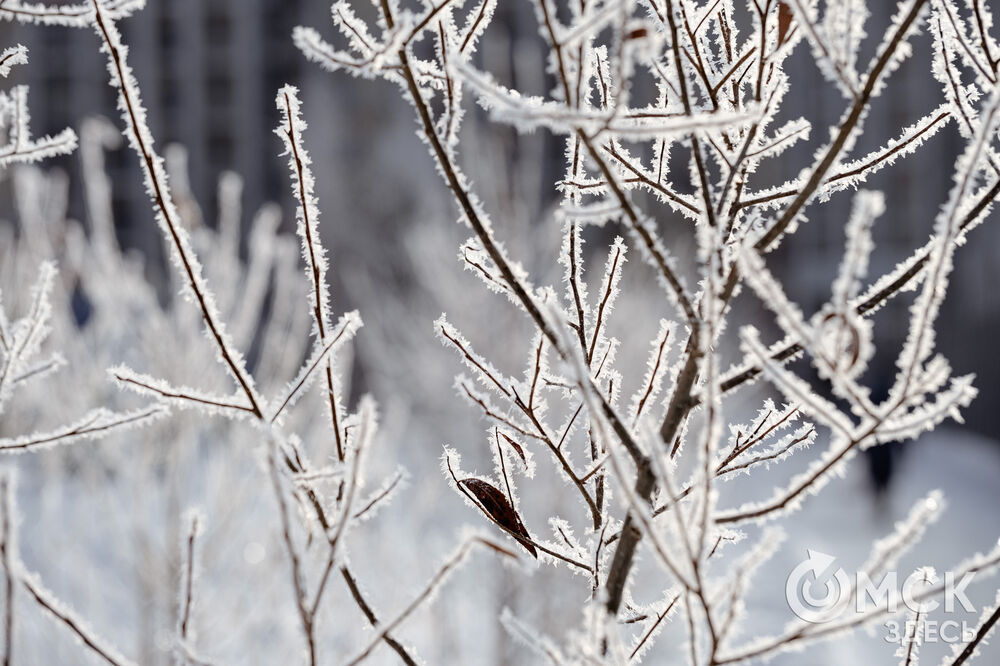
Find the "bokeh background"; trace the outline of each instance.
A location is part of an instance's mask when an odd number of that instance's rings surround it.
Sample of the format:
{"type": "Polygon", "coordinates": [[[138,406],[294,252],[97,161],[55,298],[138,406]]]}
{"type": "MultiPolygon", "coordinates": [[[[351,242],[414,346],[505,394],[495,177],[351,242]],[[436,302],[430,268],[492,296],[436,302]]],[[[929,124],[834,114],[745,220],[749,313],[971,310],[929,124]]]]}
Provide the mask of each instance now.
{"type": "MultiPolygon", "coordinates": [[[[458,525],[480,521],[449,490],[438,468],[442,445],[457,446],[473,467],[489,465],[481,446],[485,426],[451,389],[458,360],[436,340],[432,323],[443,310],[483,350],[513,371],[524,361],[510,342],[527,339],[527,324],[461,268],[457,251],[467,234],[417,135],[412,110],[392,85],[321,72],[292,46],[291,29],[302,23],[332,33],[326,0],[150,0],[146,9],[121,23],[158,145],[184,146],[189,184],[184,217],[210,237],[220,223],[219,180],[229,171],[243,178],[238,253],[246,260],[252,254],[251,227],[257,211],[273,202],[281,207],[280,230],[294,233],[294,209],[276,127],[275,92],[286,82],[301,88],[331,270],[335,312],[359,308],[364,321],[349,372],[351,398],[373,393],[382,412],[381,465],[389,474],[397,462],[407,469],[409,485],[397,501],[363,530],[353,551],[378,607],[397,607],[399,590],[414,590],[452,545],[458,525]]],[[[266,562],[282,568],[279,545],[253,525],[275,511],[248,430],[192,421],[21,461],[24,558],[62,595],[144,663],[167,663],[181,513],[191,501],[204,506],[210,527],[205,569],[204,643],[234,663],[277,663],[296,634],[293,613],[279,623],[285,573],[263,576],[266,562]],[[255,627],[253,650],[227,634],[227,621],[255,627]]],[[[965,428],[948,427],[913,444],[881,446],[853,462],[847,475],[792,522],[791,540],[756,596],[762,609],[748,629],[783,618],[783,577],[810,547],[861,562],[867,542],[887,531],[929,488],[944,488],[952,507],[911,563],[946,567],[964,554],[988,547],[1000,533],[1000,409],[1000,358],[995,345],[1000,322],[1000,230],[992,216],[962,249],[938,332],[939,348],[959,373],[976,372],[979,397],[965,414],[965,428]]],[[[494,619],[507,605],[557,637],[576,624],[574,611],[587,591],[561,574],[526,574],[477,560],[402,632],[431,663],[519,664],[528,658],[494,619]]],[[[525,136],[487,123],[471,111],[463,136],[462,162],[492,212],[500,238],[540,283],[556,283],[560,229],[551,214],[559,198],[552,184],[561,176],[562,144],[543,132],[525,136]]],[[[97,36],[86,30],[2,24],[0,43],[27,45],[31,64],[15,69],[10,83],[29,83],[33,132],[45,135],[101,115],[120,125],[97,36]]],[[[925,241],[948,188],[961,137],[949,124],[915,155],[872,177],[867,187],[885,190],[889,212],[876,224],[872,275],[884,273],[925,241]]],[[[107,149],[115,238],[164,308],[177,300],[134,155],[125,146],[107,149]]],[[[809,209],[809,222],[769,260],[807,314],[825,300],[842,251],[849,195],[809,209]]],[[[501,2],[481,48],[481,66],[519,89],[542,93],[551,87],[543,68],[544,49],[528,2],[501,2]]],[[[942,94],[930,74],[930,38],[925,33],[914,40],[914,53],[874,104],[858,153],[874,149],[937,106],[942,94]]],[[[810,139],[787,151],[763,178],[777,182],[797,174],[839,116],[844,102],[816,70],[804,44],[791,59],[792,91],[783,117],[806,116],[815,126],[810,139]]],[[[37,217],[71,218],[90,230],[82,161],[77,154],[44,163],[38,187],[37,217]]],[[[650,306],[670,314],[651,276],[636,258],[627,277],[615,331],[625,340],[647,340],[656,332],[650,306]]],[[[876,394],[889,385],[895,353],[905,336],[907,299],[897,299],[876,316],[877,343],[888,352],[877,357],[867,377],[876,394]]],[[[160,351],[195,373],[182,378],[191,386],[218,380],[192,349],[200,343],[195,322],[160,351]]],[[[45,623],[26,627],[38,663],[79,663],[71,642],[45,623]]],[[[26,202],[18,200],[15,174],[0,181],[1,242],[21,246],[26,202]]],[[[856,648],[814,647],[808,663],[841,665],[892,651],[876,638],[858,639],[856,648]]],[[[339,647],[357,644],[350,631],[364,622],[337,588],[330,642],[339,647]]],[[[64,285],[70,322],[85,329],[99,299],[70,278],[64,285]]],[[[109,402],[123,399],[96,370],[59,390],[109,402]]],[[[670,210],[658,210],[661,228],[678,256],[689,255],[692,239],[670,210]]],[[[143,345],[121,329],[119,339],[87,342],[109,356],[142,357],[143,345]]],[[[0,416],[0,435],[45,421],[44,410],[26,398],[21,416],[0,416]]],[[[540,486],[524,490],[554,513],[578,509],[540,486]]],[[[881,35],[894,2],[872,2],[869,35],[881,35]]],[[[248,354],[255,365],[268,363],[263,334],[249,335],[248,354]]],[[[745,296],[738,312],[766,327],[770,317],[745,296]]],[[[13,259],[0,266],[5,294],[23,275],[13,259]]],[[[594,262],[615,229],[588,230],[594,262]]],[[[46,224],[57,259],[64,227],[56,220],[46,224]]],[[[275,287],[264,310],[273,312],[289,295],[275,287]]],[[[869,37],[863,45],[862,63],[878,41],[869,37]]],[[[979,598],[991,598],[996,587],[984,582],[979,598]]],[[[287,340],[290,357],[305,343],[287,340]]],[[[761,388],[741,406],[748,407],[767,389],[761,388]]],[[[642,355],[622,361],[640,368],[642,355]]]]}

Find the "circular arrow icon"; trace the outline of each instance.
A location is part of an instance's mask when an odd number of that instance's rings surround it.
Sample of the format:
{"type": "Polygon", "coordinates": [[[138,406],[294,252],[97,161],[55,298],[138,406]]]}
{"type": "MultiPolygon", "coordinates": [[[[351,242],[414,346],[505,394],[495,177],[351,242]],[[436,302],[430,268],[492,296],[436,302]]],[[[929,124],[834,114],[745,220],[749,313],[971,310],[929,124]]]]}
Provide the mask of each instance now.
{"type": "Polygon", "coordinates": [[[807,558],[796,566],[788,576],[785,589],[786,600],[793,613],[801,619],[811,623],[825,623],[835,618],[849,600],[850,580],[846,572],[836,565],[835,557],[817,551],[807,550],[807,558]]]}

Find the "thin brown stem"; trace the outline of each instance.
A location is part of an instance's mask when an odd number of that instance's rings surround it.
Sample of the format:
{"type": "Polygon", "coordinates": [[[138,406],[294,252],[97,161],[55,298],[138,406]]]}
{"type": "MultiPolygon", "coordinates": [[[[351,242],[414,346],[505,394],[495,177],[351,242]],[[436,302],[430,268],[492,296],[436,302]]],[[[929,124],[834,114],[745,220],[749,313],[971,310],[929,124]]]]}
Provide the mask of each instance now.
{"type": "MultiPolygon", "coordinates": [[[[368,620],[372,627],[377,627],[379,622],[374,612],[363,596],[356,580],[350,571],[346,566],[341,566],[340,571],[343,578],[354,600],[368,620]]],[[[394,650],[401,660],[406,666],[417,666],[417,664],[404,647],[395,639],[389,633],[383,635],[383,640],[394,650]]]]}
{"type": "Polygon", "coordinates": [[[186,554],[183,578],[184,583],[180,623],[179,628],[180,637],[182,644],[187,642],[193,602],[195,547],[195,543],[199,528],[198,517],[194,516],[191,521],[188,537],[186,541],[186,554]]]}
{"type": "Polygon", "coordinates": [[[290,563],[290,570],[297,609],[303,632],[305,636],[310,666],[316,666],[316,647],[314,633],[314,618],[307,604],[305,585],[301,562],[291,534],[291,522],[280,479],[274,453],[276,446],[272,443],[268,458],[268,467],[272,483],[273,490],[279,506],[279,512],[282,529],[282,538],[290,563]]]}
{"type": "Polygon", "coordinates": [[[4,613],[3,666],[11,666],[13,658],[14,626],[14,599],[13,590],[14,576],[11,568],[12,564],[11,523],[11,497],[10,478],[4,474],[0,479],[0,558],[4,572],[4,596],[5,602],[4,613]]]}
{"type": "Polygon", "coordinates": [[[94,19],[108,54],[122,105],[129,120],[129,130],[132,136],[132,144],[146,173],[154,203],[181,266],[188,285],[198,304],[202,317],[226,366],[245,394],[250,404],[250,411],[260,419],[262,412],[252,380],[226,340],[222,324],[218,322],[210,305],[210,298],[204,286],[178,220],[174,219],[174,212],[169,190],[160,169],[160,158],[155,151],[150,138],[140,128],[139,117],[144,115],[145,111],[134,94],[135,88],[126,76],[127,67],[117,33],[113,27],[109,28],[108,21],[98,0],[91,0],[94,8],[94,19]]]}
{"type": "Polygon", "coordinates": [[[973,639],[966,644],[963,649],[951,663],[951,666],[960,666],[970,659],[975,653],[979,645],[983,643],[985,639],[993,629],[1000,619],[1000,605],[998,605],[987,619],[982,624],[977,631],[973,639]]]}
{"type": "Polygon", "coordinates": [[[755,249],[763,253],[770,249],[811,199],[840,155],[842,150],[857,127],[883,73],[895,55],[910,29],[916,22],[927,0],[912,0],[910,7],[900,22],[866,78],[865,84],[855,99],[846,116],[839,126],[835,137],[825,150],[822,158],[815,164],[806,183],[776,221],[755,244],[755,249]]]}
{"type": "MultiPolygon", "coordinates": [[[[323,281],[315,247],[318,240],[312,237],[312,227],[310,219],[310,207],[304,177],[304,165],[296,137],[298,133],[294,127],[295,115],[289,95],[286,91],[284,97],[286,118],[288,123],[287,136],[297,174],[299,205],[303,219],[302,226],[312,280],[314,301],[313,308],[313,316],[317,329],[320,344],[326,345],[326,326],[324,310],[323,295],[326,291],[326,286],[323,281]]],[[[328,400],[332,427],[334,432],[338,460],[343,462],[345,457],[337,407],[336,390],[331,363],[328,359],[325,363],[325,374],[328,392],[328,400]]]]}

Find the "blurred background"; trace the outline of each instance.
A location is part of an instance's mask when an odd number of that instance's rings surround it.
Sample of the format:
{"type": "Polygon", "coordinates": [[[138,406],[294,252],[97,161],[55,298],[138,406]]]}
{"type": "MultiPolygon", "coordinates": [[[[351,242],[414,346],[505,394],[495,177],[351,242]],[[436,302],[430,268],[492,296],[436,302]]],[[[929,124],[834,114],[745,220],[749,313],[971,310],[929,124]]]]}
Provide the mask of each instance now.
{"type": "MultiPolygon", "coordinates": [[[[289,40],[294,25],[329,26],[329,7],[313,0],[172,0],[154,3],[122,24],[132,63],[142,87],[152,130],[160,146],[176,143],[186,148],[191,191],[206,224],[213,226],[217,209],[217,180],[224,171],[234,171],[244,179],[243,209],[254,212],[266,202],[281,202],[289,229],[292,211],[285,164],[274,156],[280,146],[273,132],[278,119],[273,97],[280,86],[289,81],[302,88],[320,200],[327,203],[325,227],[335,259],[394,266],[400,288],[414,282],[404,262],[394,261],[409,230],[419,223],[454,217],[447,194],[424,157],[410,110],[392,85],[329,75],[304,59],[289,40]]],[[[31,84],[32,127],[37,134],[53,133],[96,114],[117,120],[115,97],[93,34],[86,30],[3,25],[4,43],[23,43],[30,48],[31,66],[15,69],[13,82],[31,84]]],[[[964,253],[939,337],[942,352],[958,367],[976,368],[981,396],[965,415],[970,428],[989,436],[997,432],[1000,415],[994,408],[1000,361],[988,348],[1000,314],[1000,294],[988,288],[1000,275],[1000,267],[990,259],[995,231],[988,224],[964,253]]],[[[957,129],[948,125],[913,157],[876,175],[869,187],[885,191],[893,211],[876,228],[878,250],[873,271],[885,271],[928,237],[934,211],[950,183],[950,168],[960,147],[957,129]]],[[[541,134],[520,138],[505,127],[492,126],[474,139],[490,148],[488,165],[471,159],[466,167],[492,177],[486,188],[504,208],[505,224],[543,225],[557,198],[551,184],[561,173],[561,143],[541,134]]],[[[808,224],[779,259],[803,308],[826,297],[831,272],[843,246],[842,222],[850,197],[841,195],[830,205],[811,209],[808,224]]],[[[941,92],[930,77],[930,37],[925,34],[915,40],[915,53],[893,77],[890,92],[876,100],[857,154],[874,149],[941,102],[941,92]]],[[[542,91],[550,87],[538,67],[544,54],[529,3],[503,3],[482,50],[485,64],[500,79],[515,82],[519,88],[542,91]]],[[[165,284],[162,244],[149,219],[149,207],[132,153],[124,147],[108,152],[108,168],[114,182],[115,230],[123,246],[143,253],[151,281],[165,284]]],[[[811,139],[781,157],[787,169],[773,175],[775,183],[798,172],[842,111],[843,104],[814,68],[805,46],[791,58],[790,73],[801,94],[789,95],[784,116],[802,116],[815,123],[811,139]]],[[[51,163],[69,174],[69,215],[85,221],[80,159],[71,155],[51,163]]],[[[893,4],[872,2],[869,34],[880,35],[893,4]]],[[[898,306],[879,331],[888,345],[902,340],[898,306]]],[[[336,280],[333,289],[351,291],[336,280]]],[[[472,134],[483,127],[474,121],[472,134]]]]}
{"type": "MultiPolygon", "coordinates": [[[[391,474],[396,460],[409,470],[403,497],[363,530],[360,569],[378,607],[398,608],[394,589],[414,590],[452,545],[457,526],[482,519],[465,509],[438,471],[442,444],[462,450],[468,469],[489,465],[482,422],[451,389],[458,360],[436,340],[432,323],[442,311],[486,354],[513,373],[524,363],[509,339],[528,337],[528,324],[462,269],[457,250],[468,234],[415,131],[414,113],[393,85],[328,74],[304,59],[289,38],[294,25],[308,25],[331,34],[327,0],[150,0],[146,9],[120,23],[158,146],[174,145],[174,164],[186,162],[187,184],[177,189],[186,223],[213,239],[220,225],[220,178],[232,171],[242,178],[235,254],[246,263],[253,258],[253,222],[272,201],[280,207],[279,227],[294,245],[294,208],[276,126],[275,92],[287,81],[300,87],[328,254],[335,313],[359,308],[364,322],[349,371],[351,402],[365,392],[375,395],[383,418],[379,471],[391,474]]],[[[241,588],[244,597],[205,601],[203,639],[221,656],[243,663],[274,663],[296,636],[294,622],[275,628],[271,595],[287,606],[283,577],[267,583],[254,567],[282,556],[276,543],[252,523],[275,509],[244,429],[220,425],[208,427],[192,423],[18,461],[28,469],[21,483],[24,558],[57,590],[144,663],[167,663],[176,571],[180,514],[192,499],[205,507],[211,534],[204,579],[241,588]],[[254,653],[224,635],[227,619],[258,628],[254,653]],[[71,561],[120,563],[95,574],[73,567],[71,561]],[[104,505],[84,502],[95,484],[103,489],[104,505]],[[94,527],[93,540],[80,540],[80,524],[94,527]],[[123,552],[106,552],[112,544],[129,544],[123,552]]],[[[995,260],[1000,234],[993,215],[962,250],[938,331],[938,348],[959,374],[976,372],[979,397],[965,413],[965,429],[946,428],[914,444],[880,446],[852,464],[849,475],[793,521],[789,554],[772,566],[777,581],[809,547],[861,561],[865,543],[889,530],[916,498],[940,486],[953,503],[942,528],[913,562],[945,568],[961,556],[990,545],[999,533],[1000,358],[994,344],[1000,318],[1000,262],[995,260]]],[[[578,622],[572,613],[586,593],[561,574],[530,577],[478,559],[402,632],[433,663],[522,664],[526,653],[503,633],[494,618],[507,605],[558,637],[578,622]]],[[[539,284],[557,284],[560,229],[551,216],[559,197],[552,184],[562,176],[562,143],[543,132],[524,136],[486,122],[469,101],[461,160],[493,216],[499,236],[539,284]]],[[[28,83],[33,133],[46,135],[102,115],[121,125],[97,37],[90,30],[0,25],[0,43],[27,45],[31,64],[14,69],[10,84],[28,83]]],[[[871,275],[881,275],[925,242],[948,191],[961,137],[950,123],[914,155],[875,175],[866,187],[885,191],[889,211],[876,223],[871,275]]],[[[0,187],[0,243],[20,243],[26,210],[45,222],[56,258],[66,256],[67,218],[93,229],[80,153],[43,163],[45,174],[5,175],[0,187]],[[17,178],[37,178],[38,202],[18,201],[17,178]]],[[[114,237],[163,308],[171,309],[178,286],[171,279],[135,157],[126,146],[108,146],[105,156],[111,187],[114,237]]],[[[849,194],[808,210],[809,221],[769,260],[807,315],[825,301],[842,252],[849,194]]],[[[544,52],[530,4],[502,1],[480,51],[482,67],[521,90],[545,93],[544,52]]],[[[875,149],[939,105],[942,94],[930,74],[930,37],[917,36],[912,55],[874,104],[856,154],[875,149]]],[[[813,122],[813,133],[759,177],[762,186],[797,175],[840,116],[844,100],[818,73],[804,44],[791,57],[792,88],[781,120],[803,116],[813,122]]],[[[648,308],[671,314],[652,276],[634,255],[614,332],[643,352],[624,364],[639,368],[657,325],[648,308]]],[[[875,317],[878,354],[867,377],[877,397],[891,382],[895,353],[905,337],[909,299],[897,298],[875,317]]],[[[163,352],[163,362],[191,371],[181,378],[190,386],[218,380],[191,348],[203,343],[195,322],[163,352]]],[[[141,358],[158,344],[122,329],[112,342],[105,331],[86,343],[111,358],[141,358]]],[[[69,277],[64,284],[68,309],[81,329],[101,304],[82,282],[69,277]]],[[[78,663],[69,640],[40,641],[52,627],[31,625],[39,663],[78,663]]],[[[676,256],[690,255],[693,239],[672,212],[649,201],[676,256]]],[[[358,644],[349,631],[364,621],[337,588],[332,614],[345,620],[327,639],[337,646],[358,644]]],[[[874,1],[861,63],[873,52],[895,3],[874,1]]],[[[19,416],[0,416],[0,436],[38,424],[44,413],[27,399],[19,416]]],[[[809,652],[815,664],[850,664],[871,652],[836,652],[822,644],[809,652]]],[[[83,397],[121,401],[96,363],[83,397]]],[[[780,585],[761,591],[759,623],[781,617],[780,585]]],[[[245,347],[256,369],[268,364],[265,335],[250,326],[245,347]]],[[[737,304],[739,315],[767,328],[771,317],[745,294],[737,304]]],[[[579,510],[572,503],[562,508],[545,488],[524,488],[553,514],[579,510]]],[[[589,229],[595,263],[616,229],[589,229]]],[[[12,259],[0,266],[5,294],[21,274],[12,259]]],[[[273,287],[260,311],[280,309],[286,292],[273,287]]],[[[735,411],[759,404],[765,386],[740,399],[735,411]]],[[[285,338],[292,359],[307,341],[285,338]]],[[[686,173],[682,154],[673,173],[686,173]]],[[[71,382],[60,392],[82,393],[71,382]]]]}

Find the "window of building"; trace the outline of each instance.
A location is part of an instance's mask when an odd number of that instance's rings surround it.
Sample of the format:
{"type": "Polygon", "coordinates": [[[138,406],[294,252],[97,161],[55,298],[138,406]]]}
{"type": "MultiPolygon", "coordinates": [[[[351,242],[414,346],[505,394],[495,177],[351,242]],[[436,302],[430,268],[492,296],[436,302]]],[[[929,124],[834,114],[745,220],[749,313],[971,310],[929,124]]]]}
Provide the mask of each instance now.
{"type": "Polygon", "coordinates": [[[178,36],[177,24],[171,17],[164,17],[160,19],[158,26],[158,37],[161,50],[168,51],[176,47],[178,36]]]}
{"type": "Polygon", "coordinates": [[[227,167],[232,165],[233,159],[233,149],[234,147],[233,138],[228,132],[216,131],[211,132],[208,138],[208,151],[209,162],[216,167],[227,167]]]}
{"type": "Polygon", "coordinates": [[[218,73],[208,74],[205,80],[206,92],[206,97],[211,108],[216,109],[225,107],[230,104],[232,97],[232,81],[230,77],[226,75],[218,73]]]}
{"type": "Polygon", "coordinates": [[[217,8],[210,11],[207,15],[205,21],[205,31],[207,40],[210,45],[219,45],[224,44],[230,41],[232,29],[230,18],[227,14],[217,8]]]}

